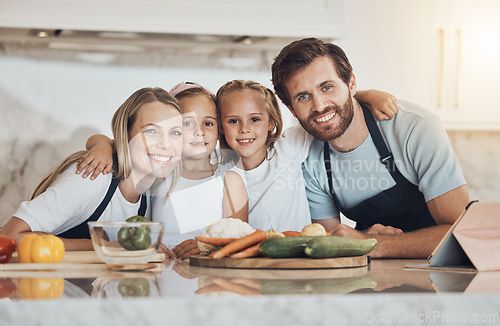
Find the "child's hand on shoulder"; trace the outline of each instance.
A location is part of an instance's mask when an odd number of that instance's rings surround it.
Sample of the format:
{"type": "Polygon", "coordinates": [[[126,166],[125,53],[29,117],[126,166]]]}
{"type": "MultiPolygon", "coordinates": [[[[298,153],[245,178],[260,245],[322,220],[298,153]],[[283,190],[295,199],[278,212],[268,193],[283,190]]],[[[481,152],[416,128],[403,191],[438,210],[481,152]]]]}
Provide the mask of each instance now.
{"type": "Polygon", "coordinates": [[[112,153],[112,148],[109,144],[103,143],[99,143],[92,147],[86,154],[82,156],[77,165],[77,169],[76,173],[79,174],[83,171],[82,177],[85,178],[92,173],[90,179],[93,180],[101,173],[104,175],[111,172],[113,164],[112,153]]]}
{"type": "Polygon", "coordinates": [[[372,89],[370,90],[359,91],[355,94],[358,101],[364,104],[369,107],[370,111],[375,115],[377,119],[382,120],[388,120],[392,119],[399,109],[397,100],[395,96],[389,93],[378,90],[372,89]]]}

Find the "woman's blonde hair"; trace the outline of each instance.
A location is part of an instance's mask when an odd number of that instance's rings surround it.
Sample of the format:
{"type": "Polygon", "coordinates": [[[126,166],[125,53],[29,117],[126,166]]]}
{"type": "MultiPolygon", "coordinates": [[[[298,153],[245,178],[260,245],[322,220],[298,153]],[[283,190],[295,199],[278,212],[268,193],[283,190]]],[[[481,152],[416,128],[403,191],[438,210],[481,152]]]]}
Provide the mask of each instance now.
{"type": "MultiPolygon", "coordinates": [[[[130,175],[132,167],[131,159],[129,151],[129,132],[132,128],[137,116],[139,110],[145,103],[160,102],[172,106],[181,114],[180,106],[177,100],[165,90],[161,88],[142,88],[133,93],[118,109],[113,116],[111,124],[115,147],[113,155],[113,171],[114,177],[122,180],[126,178],[130,175]]],[[[61,173],[66,170],[70,165],[77,163],[87,151],[79,151],[69,156],[48,174],[36,188],[31,198],[32,199],[36,197],[47,189],[57,177],[61,173]]],[[[171,193],[181,174],[181,165],[179,161],[174,170],[174,180],[167,196],[168,197],[171,193]]]]}
{"type": "MultiPolygon", "coordinates": [[[[222,136],[222,126],[220,113],[221,111],[221,106],[224,100],[227,95],[235,92],[239,92],[247,90],[251,90],[257,92],[262,99],[270,120],[274,122],[274,126],[272,130],[268,132],[267,140],[266,141],[267,153],[266,157],[269,161],[275,154],[274,147],[275,143],[282,133],[283,127],[283,120],[277,98],[272,90],[258,83],[253,81],[234,80],[229,82],[228,82],[219,89],[216,96],[216,103],[217,113],[220,131],[219,132],[222,136]]],[[[227,143],[224,137],[220,137],[220,145],[221,149],[230,149],[230,147],[227,143]]]]}

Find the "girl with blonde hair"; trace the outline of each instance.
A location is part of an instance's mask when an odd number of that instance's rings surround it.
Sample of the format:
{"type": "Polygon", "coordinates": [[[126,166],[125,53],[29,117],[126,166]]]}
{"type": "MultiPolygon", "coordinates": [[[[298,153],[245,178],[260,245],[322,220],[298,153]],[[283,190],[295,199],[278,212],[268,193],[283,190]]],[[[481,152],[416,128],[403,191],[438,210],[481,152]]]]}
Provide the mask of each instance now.
{"type": "MultiPolygon", "coordinates": [[[[249,223],[252,227],[266,230],[273,229],[281,231],[301,231],[303,227],[311,222],[301,165],[307,157],[313,138],[300,125],[287,129],[282,135],[283,121],[277,98],[272,90],[258,83],[252,81],[234,80],[222,86],[217,93],[217,108],[223,135],[220,140],[221,148],[231,148],[236,154],[237,167],[234,169],[245,179],[249,198],[249,223]]],[[[387,93],[371,90],[363,99],[369,99],[375,111],[381,111],[392,117],[393,111],[385,105],[387,93]]]]}
{"type": "Polygon", "coordinates": [[[166,178],[173,170],[177,177],[180,173],[180,158],[183,144],[182,131],[182,119],[178,102],[167,92],[160,88],[142,88],[130,96],[115,113],[112,120],[112,131],[117,144],[114,154],[112,173],[93,181],[82,178],[75,173],[77,162],[85,155],[86,151],[77,152],[68,157],[45,178],[35,190],[30,201],[24,201],[14,215],[0,231],[0,234],[10,236],[19,241],[24,234],[31,232],[56,234],[62,238],[67,250],[92,250],[87,224],[88,221],[122,221],[134,215],[145,215],[147,200],[142,194],[146,192],[158,178],[166,178]]]}

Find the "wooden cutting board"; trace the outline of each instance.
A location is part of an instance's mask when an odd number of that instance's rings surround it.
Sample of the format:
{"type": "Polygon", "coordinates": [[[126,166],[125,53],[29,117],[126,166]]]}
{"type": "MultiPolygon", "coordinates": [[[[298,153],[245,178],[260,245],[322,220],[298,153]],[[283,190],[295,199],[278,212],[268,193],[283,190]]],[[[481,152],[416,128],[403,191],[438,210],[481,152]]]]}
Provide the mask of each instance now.
{"type": "Polygon", "coordinates": [[[225,268],[252,269],[321,269],[344,268],[360,267],[367,266],[369,262],[368,256],[343,257],[322,259],[306,258],[279,258],[279,259],[263,257],[259,257],[239,259],[228,258],[214,259],[210,257],[197,255],[189,258],[190,264],[192,266],[202,267],[225,268]]]}
{"type": "MultiPolygon", "coordinates": [[[[61,263],[77,263],[81,264],[90,263],[104,263],[98,256],[95,251],[66,251],[64,255],[63,259],[61,263]]],[[[166,259],[165,254],[161,253],[157,253],[150,262],[161,262],[166,259]]],[[[19,263],[18,257],[18,253],[16,251],[12,256],[12,257],[9,263],[19,263]]]]}
{"type": "Polygon", "coordinates": [[[13,256],[10,262],[6,264],[0,264],[0,271],[74,271],[78,270],[87,271],[126,270],[139,270],[156,271],[160,269],[165,269],[160,262],[165,261],[165,254],[157,254],[148,264],[107,264],[103,263],[94,251],[66,251],[62,263],[25,263],[21,264],[18,260],[17,251],[13,256]]]}

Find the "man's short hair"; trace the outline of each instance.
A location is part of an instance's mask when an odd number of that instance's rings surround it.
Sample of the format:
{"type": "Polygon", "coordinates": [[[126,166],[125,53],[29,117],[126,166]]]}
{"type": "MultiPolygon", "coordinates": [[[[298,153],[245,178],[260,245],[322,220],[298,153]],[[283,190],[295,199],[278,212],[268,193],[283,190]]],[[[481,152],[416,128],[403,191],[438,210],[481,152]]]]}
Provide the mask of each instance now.
{"type": "Polygon", "coordinates": [[[307,38],[295,41],[284,47],[275,59],[272,65],[272,81],[274,86],[275,92],[284,104],[291,107],[291,100],[285,84],[298,70],[310,64],[316,58],[324,56],[328,56],[332,59],[338,74],[347,85],[352,75],[352,68],[344,51],[338,46],[331,43],[326,43],[321,40],[314,38],[307,38]]]}

